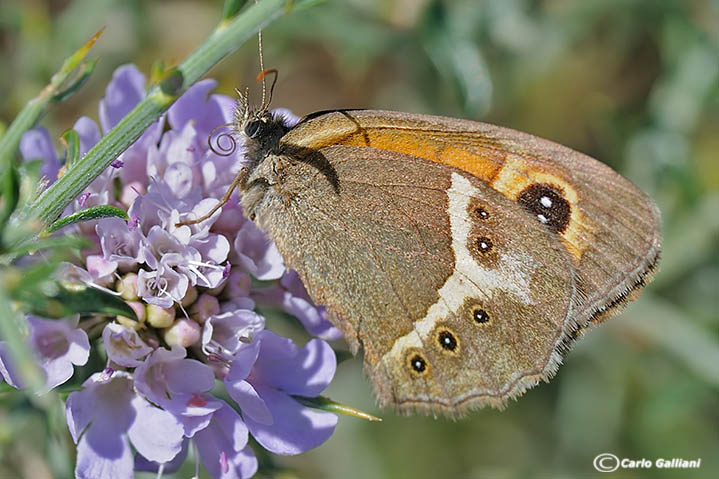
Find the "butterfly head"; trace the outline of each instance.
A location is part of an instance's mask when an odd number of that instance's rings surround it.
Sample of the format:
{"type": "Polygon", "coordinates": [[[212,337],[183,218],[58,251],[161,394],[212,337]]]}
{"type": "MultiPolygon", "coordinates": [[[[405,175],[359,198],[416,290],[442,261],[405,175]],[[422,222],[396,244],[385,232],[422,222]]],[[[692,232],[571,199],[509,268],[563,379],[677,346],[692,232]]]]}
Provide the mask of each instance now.
{"type": "Polygon", "coordinates": [[[263,88],[263,103],[259,106],[250,105],[248,97],[248,89],[243,93],[237,90],[238,100],[234,115],[233,127],[236,138],[246,147],[250,171],[265,158],[279,149],[280,138],[291,129],[283,115],[275,115],[269,109],[272,93],[276,79],[276,70],[266,70],[257,79],[263,79],[266,74],[274,72],[275,76],[269,96],[266,100],[263,88]]]}

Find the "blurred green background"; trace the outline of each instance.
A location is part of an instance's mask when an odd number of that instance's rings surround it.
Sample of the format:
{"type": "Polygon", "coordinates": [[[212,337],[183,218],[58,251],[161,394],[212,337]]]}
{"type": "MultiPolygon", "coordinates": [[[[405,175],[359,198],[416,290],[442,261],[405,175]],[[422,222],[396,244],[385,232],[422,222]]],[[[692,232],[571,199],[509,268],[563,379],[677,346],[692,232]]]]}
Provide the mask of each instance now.
{"type": "MultiPolygon", "coordinates": [[[[384,417],[381,424],[341,416],[335,435],[320,448],[297,457],[276,459],[285,477],[338,478],[440,478],[605,477],[591,467],[594,456],[606,452],[633,459],[703,458],[699,471],[623,470],[606,477],[719,477],[719,23],[719,2],[708,0],[454,0],[334,0],[282,18],[265,30],[265,64],[280,70],[273,106],[286,106],[299,115],[335,107],[381,108],[452,116],[492,122],[555,140],[610,164],[650,194],[663,210],[665,243],[660,273],[637,303],[578,342],[551,383],[538,386],[504,411],[481,410],[458,422],[441,418],[403,417],[376,409],[358,359],[343,362],[327,395],[384,417]]],[[[27,100],[39,92],[63,59],[103,26],[107,29],[90,55],[102,58],[89,83],[75,97],[51,110],[42,122],[56,138],[82,113],[97,119],[97,104],[115,67],[132,61],[147,73],[155,59],[176,64],[206,38],[221,14],[222,1],[0,0],[0,122],[8,123],[27,100]]],[[[0,397],[0,477],[63,477],[73,459],[48,442],[51,427],[42,414],[25,403],[0,397]]],[[[252,40],[210,73],[220,82],[218,92],[232,94],[234,87],[256,86],[257,44],[252,40]]]]}

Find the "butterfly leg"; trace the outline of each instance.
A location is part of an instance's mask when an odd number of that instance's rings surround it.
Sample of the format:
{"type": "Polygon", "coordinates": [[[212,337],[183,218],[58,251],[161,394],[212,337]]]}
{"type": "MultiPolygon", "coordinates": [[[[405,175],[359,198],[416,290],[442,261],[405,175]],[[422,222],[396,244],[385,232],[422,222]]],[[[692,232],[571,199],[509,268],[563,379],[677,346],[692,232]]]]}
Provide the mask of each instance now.
{"type": "Polygon", "coordinates": [[[245,183],[249,174],[249,169],[246,167],[242,167],[223,197],[209,212],[199,218],[191,220],[188,220],[176,223],[177,227],[185,225],[190,225],[199,223],[209,218],[220,208],[229,202],[233,191],[239,186],[245,183]]]}

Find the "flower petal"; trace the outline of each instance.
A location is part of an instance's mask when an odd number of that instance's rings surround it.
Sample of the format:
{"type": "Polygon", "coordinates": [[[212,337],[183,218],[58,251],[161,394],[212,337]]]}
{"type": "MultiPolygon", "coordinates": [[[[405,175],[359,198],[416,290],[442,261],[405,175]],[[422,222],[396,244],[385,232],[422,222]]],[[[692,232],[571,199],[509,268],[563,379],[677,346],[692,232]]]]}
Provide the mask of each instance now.
{"type": "Polygon", "coordinates": [[[252,372],[252,376],[265,385],[280,389],[290,394],[312,397],[316,396],[328,386],[334,375],[336,368],[336,358],[333,350],[327,343],[319,339],[310,340],[302,349],[294,350],[292,355],[288,357],[287,352],[292,351],[285,346],[284,358],[279,346],[288,340],[266,330],[261,333],[261,347],[260,354],[252,372]]]}
{"type": "Polygon", "coordinates": [[[42,127],[38,127],[27,131],[22,137],[19,148],[23,158],[27,161],[35,159],[40,159],[44,160],[41,170],[41,174],[51,183],[57,179],[60,164],[48,131],[42,127]]]}
{"type": "Polygon", "coordinates": [[[135,65],[129,64],[118,67],[114,72],[112,78],[105,91],[105,97],[99,102],[99,115],[102,128],[105,134],[111,129],[145,97],[145,86],[146,78],[135,65]]]}
{"type": "Polygon", "coordinates": [[[173,459],[180,451],[183,439],[183,428],[170,413],[152,405],[139,395],[132,400],[132,406],[136,413],[135,419],[128,431],[129,438],[136,450],[149,460],[157,462],[167,462],[173,459]]]}
{"type": "Polygon", "coordinates": [[[101,431],[94,431],[82,437],[77,447],[77,455],[75,471],[75,479],[130,479],[134,478],[133,469],[133,457],[127,438],[123,436],[108,436],[106,439],[101,431]]]}
{"type": "Polygon", "coordinates": [[[239,381],[226,386],[228,393],[240,407],[244,418],[250,416],[256,422],[267,425],[272,425],[273,421],[273,417],[268,407],[251,384],[246,381],[239,381]]]}
{"type": "Polygon", "coordinates": [[[251,449],[247,448],[248,430],[240,417],[232,408],[225,404],[222,408],[216,411],[209,426],[196,434],[195,444],[203,464],[212,478],[235,479],[251,477],[256,470],[257,464],[251,449]]]}
{"type": "Polygon", "coordinates": [[[255,421],[250,417],[245,417],[245,421],[254,438],[265,448],[272,452],[282,455],[293,455],[298,454],[318,446],[328,439],[332,434],[337,423],[337,418],[334,414],[310,409],[303,406],[286,394],[270,388],[258,388],[259,393],[269,407],[274,419],[273,425],[266,425],[255,421]]]}

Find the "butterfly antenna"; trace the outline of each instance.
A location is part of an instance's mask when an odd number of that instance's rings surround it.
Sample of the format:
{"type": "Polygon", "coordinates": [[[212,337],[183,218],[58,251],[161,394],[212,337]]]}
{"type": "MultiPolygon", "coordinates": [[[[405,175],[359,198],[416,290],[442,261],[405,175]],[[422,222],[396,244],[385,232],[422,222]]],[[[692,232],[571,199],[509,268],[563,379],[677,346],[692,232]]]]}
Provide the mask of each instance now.
{"type": "Polygon", "coordinates": [[[278,70],[273,68],[274,69],[263,70],[257,77],[257,81],[262,80],[264,85],[265,78],[268,74],[273,74],[273,80],[270,87],[269,94],[265,102],[264,100],[261,108],[265,111],[267,111],[272,101],[273,94],[275,86],[277,82],[278,76],[278,70]]]}
{"type": "MultiPolygon", "coordinates": [[[[262,32],[261,28],[258,32],[258,47],[260,68],[260,72],[263,72],[264,72],[263,45],[262,38],[262,32]]],[[[261,76],[262,82],[262,101],[261,103],[264,107],[266,100],[266,83],[264,77],[261,73],[262,77],[261,76]]],[[[258,79],[260,78],[258,75],[258,79]]]]}

